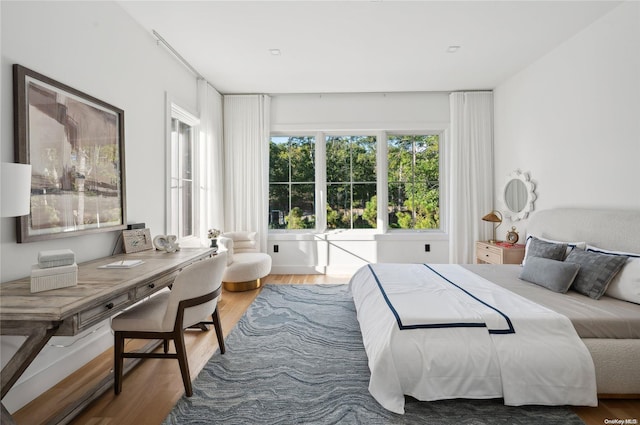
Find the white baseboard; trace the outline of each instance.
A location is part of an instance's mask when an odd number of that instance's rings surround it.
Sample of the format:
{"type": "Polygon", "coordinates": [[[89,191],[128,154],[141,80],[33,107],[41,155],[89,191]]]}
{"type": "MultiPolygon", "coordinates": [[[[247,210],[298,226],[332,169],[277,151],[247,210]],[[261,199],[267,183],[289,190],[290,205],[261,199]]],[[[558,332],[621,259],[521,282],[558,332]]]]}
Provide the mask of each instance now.
{"type": "Polygon", "coordinates": [[[295,275],[314,274],[325,274],[326,267],[322,266],[281,266],[273,265],[270,274],[291,274],[295,275]]]}

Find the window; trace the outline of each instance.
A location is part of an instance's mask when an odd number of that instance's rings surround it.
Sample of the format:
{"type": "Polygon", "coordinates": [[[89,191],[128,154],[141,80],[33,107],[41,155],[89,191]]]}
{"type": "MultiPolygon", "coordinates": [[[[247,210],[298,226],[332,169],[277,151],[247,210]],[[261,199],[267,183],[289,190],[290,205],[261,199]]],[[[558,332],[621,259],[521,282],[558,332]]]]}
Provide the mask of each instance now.
{"type": "Polygon", "coordinates": [[[177,235],[180,240],[197,236],[197,184],[197,178],[198,174],[196,158],[196,126],[198,122],[197,118],[173,104],[171,104],[171,118],[169,156],[170,167],[169,218],[169,233],[177,235]]]}
{"type": "Polygon", "coordinates": [[[389,214],[388,223],[390,228],[411,229],[436,229],[440,228],[439,139],[439,135],[435,134],[428,135],[388,135],[387,141],[388,147],[388,208],[389,214]]]}
{"type": "Polygon", "coordinates": [[[270,138],[270,167],[269,190],[269,229],[315,229],[315,138],[303,136],[275,136],[270,138]]]}
{"type": "Polygon", "coordinates": [[[272,136],[270,141],[269,228],[287,230],[308,229],[321,231],[328,230],[359,229],[438,230],[442,229],[441,212],[441,162],[440,141],[443,133],[380,132],[376,135],[332,135],[319,132],[314,136],[272,136]]]}
{"type": "Polygon", "coordinates": [[[326,143],[327,217],[327,228],[335,229],[377,228],[376,168],[376,136],[326,136],[326,143]]]}

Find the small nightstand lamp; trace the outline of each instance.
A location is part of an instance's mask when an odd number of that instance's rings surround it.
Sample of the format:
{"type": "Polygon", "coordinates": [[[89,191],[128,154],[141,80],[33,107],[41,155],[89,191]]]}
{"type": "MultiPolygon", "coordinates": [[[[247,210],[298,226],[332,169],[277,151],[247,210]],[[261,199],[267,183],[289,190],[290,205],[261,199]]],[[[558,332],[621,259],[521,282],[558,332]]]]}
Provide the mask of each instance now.
{"type": "Polygon", "coordinates": [[[0,164],[1,170],[1,193],[2,195],[0,217],[17,217],[29,214],[30,210],[31,178],[31,164],[7,163],[4,162],[0,164]]]}
{"type": "Polygon", "coordinates": [[[494,210],[482,217],[482,220],[485,221],[493,223],[497,223],[493,229],[493,236],[491,240],[488,241],[491,243],[495,243],[496,241],[496,230],[502,222],[502,216],[500,212],[496,210],[494,210]]]}

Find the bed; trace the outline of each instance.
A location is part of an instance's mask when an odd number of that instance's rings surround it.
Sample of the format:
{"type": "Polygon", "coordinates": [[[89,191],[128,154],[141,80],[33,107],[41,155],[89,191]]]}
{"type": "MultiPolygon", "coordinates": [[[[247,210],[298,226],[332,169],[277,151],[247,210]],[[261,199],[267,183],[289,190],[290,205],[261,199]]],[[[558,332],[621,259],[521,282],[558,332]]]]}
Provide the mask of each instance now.
{"type": "MultiPolygon", "coordinates": [[[[559,293],[520,279],[524,267],[517,265],[370,264],[355,272],[350,284],[371,372],[369,391],[384,408],[403,414],[405,394],[424,401],[451,398],[503,398],[507,405],[539,404],[550,405],[597,405],[597,397],[640,394],[640,314],[640,277],[637,273],[640,257],[624,257],[625,278],[631,283],[631,302],[627,300],[629,290],[624,294],[605,292],[598,300],[574,291],[559,293]]],[[[548,241],[569,243],[567,250],[602,250],[606,255],[640,253],[640,211],[576,209],[553,209],[535,213],[527,224],[527,234],[548,241]]]]}

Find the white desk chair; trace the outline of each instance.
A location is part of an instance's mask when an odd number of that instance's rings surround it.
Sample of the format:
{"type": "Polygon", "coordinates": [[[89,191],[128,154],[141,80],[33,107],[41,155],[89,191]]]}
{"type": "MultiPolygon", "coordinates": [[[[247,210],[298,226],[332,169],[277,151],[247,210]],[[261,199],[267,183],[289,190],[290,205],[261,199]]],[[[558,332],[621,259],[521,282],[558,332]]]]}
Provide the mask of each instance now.
{"type": "Polygon", "coordinates": [[[187,397],[193,394],[184,340],[184,329],[202,322],[211,315],[214,325],[221,353],[225,352],[223,336],[217,307],[217,303],[222,289],[222,277],[226,264],[226,255],[222,253],[214,257],[197,262],[183,269],[177,276],[171,289],[162,290],[158,294],[113,318],[111,325],[115,335],[114,358],[114,390],[116,395],[121,393],[124,358],[169,358],[178,360],[187,397]],[[164,353],[124,352],[124,338],[137,339],[160,339],[164,341],[164,353]],[[174,340],[176,353],[168,353],[168,340],[174,340]]]}

